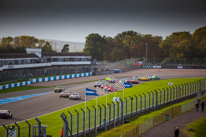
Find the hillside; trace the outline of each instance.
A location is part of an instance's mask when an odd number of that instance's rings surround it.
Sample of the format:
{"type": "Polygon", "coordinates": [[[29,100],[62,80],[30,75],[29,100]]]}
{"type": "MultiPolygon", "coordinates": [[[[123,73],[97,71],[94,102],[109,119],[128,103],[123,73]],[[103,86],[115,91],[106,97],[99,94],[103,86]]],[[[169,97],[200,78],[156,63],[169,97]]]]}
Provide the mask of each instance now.
{"type": "Polygon", "coordinates": [[[69,44],[69,51],[72,52],[78,52],[83,51],[84,47],[85,47],[85,43],[79,42],[73,42],[65,41],[57,40],[47,39],[43,39],[46,41],[50,42],[52,46],[52,48],[58,52],[60,52],[63,47],[65,44],[69,44]]]}
{"type": "MultiPolygon", "coordinates": [[[[79,42],[75,42],[65,41],[57,40],[47,39],[43,39],[46,41],[50,42],[54,51],[55,50],[58,52],[60,52],[63,47],[65,44],[69,44],[69,51],[72,52],[79,52],[83,51],[84,47],[85,47],[85,43],[79,42]]],[[[0,43],[2,40],[2,38],[0,38],[0,43]]]]}

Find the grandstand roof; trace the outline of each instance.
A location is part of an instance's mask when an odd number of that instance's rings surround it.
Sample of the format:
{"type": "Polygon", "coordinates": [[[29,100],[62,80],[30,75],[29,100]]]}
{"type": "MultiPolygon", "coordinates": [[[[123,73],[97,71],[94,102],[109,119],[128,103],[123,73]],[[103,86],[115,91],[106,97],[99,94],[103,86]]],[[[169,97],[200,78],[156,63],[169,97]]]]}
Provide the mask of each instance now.
{"type": "Polygon", "coordinates": [[[2,54],[1,52],[0,57],[1,59],[8,58],[38,58],[38,56],[32,53],[4,53],[2,54]]]}
{"type": "Polygon", "coordinates": [[[42,54],[41,52],[42,56],[90,56],[90,55],[86,53],[74,52],[63,53],[51,52],[42,52],[42,54]]]}

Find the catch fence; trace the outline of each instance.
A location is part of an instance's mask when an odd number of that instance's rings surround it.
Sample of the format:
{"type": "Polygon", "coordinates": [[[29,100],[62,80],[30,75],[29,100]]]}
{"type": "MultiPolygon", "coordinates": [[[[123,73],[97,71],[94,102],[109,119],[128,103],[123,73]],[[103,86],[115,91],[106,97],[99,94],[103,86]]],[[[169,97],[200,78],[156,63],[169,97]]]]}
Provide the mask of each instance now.
{"type": "MultiPolygon", "coordinates": [[[[146,120],[142,123],[138,125],[130,130],[124,133],[121,134],[123,135],[119,135],[116,137],[138,137],[140,136],[146,131],[150,128],[163,122],[167,121],[168,120],[164,117],[167,117],[164,115],[167,115],[169,120],[170,119],[173,118],[187,111],[192,109],[193,108],[194,108],[196,101],[197,100],[191,100],[191,101],[181,105],[174,107],[170,108],[158,115],[148,119],[149,120],[146,120]]],[[[203,96],[206,96],[205,92],[203,96]]]]}
{"type": "MultiPolygon", "coordinates": [[[[106,104],[98,104],[98,107],[93,106],[86,109],[82,108],[80,110],[76,109],[75,112],[76,113],[66,112],[60,116],[65,121],[64,132],[65,136],[73,136],[71,137],[87,135],[89,136],[94,133],[96,135],[100,132],[105,131],[114,127],[125,123],[147,113],[151,112],[176,103],[192,98],[196,96],[200,97],[201,95],[205,95],[206,78],[201,80],[189,82],[163,88],[158,91],[153,91],[137,95],[127,98],[122,99],[118,102],[109,102],[106,104]]],[[[174,110],[175,114],[179,113],[179,111],[186,110],[184,106],[176,112],[176,107],[174,110]]],[[[163,119],[159,120],[155,118],[153,124],[156,124],[163,119]]],[[[148,125],[152,126],[151,122],[150,120],[148,125]]]]}

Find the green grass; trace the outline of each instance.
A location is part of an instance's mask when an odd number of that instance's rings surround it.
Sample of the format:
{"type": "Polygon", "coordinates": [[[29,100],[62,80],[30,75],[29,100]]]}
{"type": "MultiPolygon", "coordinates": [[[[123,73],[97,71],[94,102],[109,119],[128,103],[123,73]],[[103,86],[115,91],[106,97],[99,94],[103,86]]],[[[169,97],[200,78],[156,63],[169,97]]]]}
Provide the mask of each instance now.
{"type": "MultiPolygon", "coordinates": [[[[47,132],[48,135],[57,136],[58,136],[62,126],[63,126],[63,122],[60,116],[63,112],[67,115],[69,115],[68,112],[69,110],[72,114],[76,115],[75,109],[76,110],[81,113],[82,112],[81,109],[82,107],[84,110],[85,103],[83,102],[84,103],[77,104],[73,106],[54,112],[43,116],[38,117],[39,121],[40,120],[43,125],[48,125],[47,132]]],[[[202,79],[200,78],[183,78],[181,79],[175,79],[163,80],[153,81],[137,85],[132,88],[128,89],[125,89],[124,93],[124,97],[128,98],[129,100],[129,96],[135,97],[133,96],[136,95],[137,95],[139,101],[139,94],[143,95],[144,92],[147,95],[149,94],[146,92],[156,90],[159,92],[158,88],[159,89],[163,89],[161,88],[169,87],[168,84],[168,82],[173,82],[174,85],[198,80],[202,79]]],[[[96,99],[92,99],[92,100],[87,101],[86,106],[92,110],[93,110],[92,106],[96,106],[96,99]]],[[[102,97],[98,97],[98,104],[101,106],[106,103],[106,96],[100,96],[102,97]]],[[[107,101],[108,103],[112,101],[115,94],[116,93],[112,93],[107,95],[107,101]]],[[[123,90],[116,92],[117,97],[123,98],[123,90]]],[[[20,122],[22,125],[27,126],[25,122],[20,122]]],[[[76,123],[74,121],[73,126],[76,127],[76,123]]],[[[160,95],[158,93],[158,99],[160,99],[160,95]]],[[[92,112],[91,117],[94,117],[94,113],[93,114],[92,112]]],[[[157,112],[152,113],[153,117],[155,113],[159,113],[157,112]]],[[[32,120],[28,120],[29,122],[34,119],[30,119],[32,120]]],[[[148,96],[147,96],[147,98],[148,100],[148,96]]],[[[0,131],[2,130],[1,128],[0,131]]]]}
{"type": "Polygon", "coordinates": [[[189,137],[205,137],[206,135],[205,128],[206,130],[206,116],[203,117],[188,125],[183,129],[183,132],[189,137]],[[190,130],[188,132],[188,129],[192,129],[190,130]]]}
{"type": "Polygon", "coordinates": [[[45,86],[21,86],[19,87],[12,88],[1,90],[0,89],[0,94],[2,94],[14,92],[24,91],[29,90],[40,89],[45,88],[49,88],[45,86]]]}

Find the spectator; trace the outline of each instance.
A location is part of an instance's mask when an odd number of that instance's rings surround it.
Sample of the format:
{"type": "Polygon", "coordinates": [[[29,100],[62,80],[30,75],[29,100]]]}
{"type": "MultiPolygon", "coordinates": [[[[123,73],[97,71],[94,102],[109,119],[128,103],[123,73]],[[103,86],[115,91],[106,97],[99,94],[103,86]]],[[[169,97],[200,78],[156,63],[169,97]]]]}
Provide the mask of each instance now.
{"type": "Polygon", "coordinates": [[[204,101],[201,102],[202,112],[204,112],[204,108],[205,104],[204,101]]]}
{"type": "Polygon", "coordinates": [[[177,126],[176,129],[174,132],[175,137],[179,137],[179,130],[177,126]]]}
{"type": "Polygon", "coordinates": [[[195,106],[196,108],[197,113],[198,111],[199,106],[198,102],[196,102],[195,106]]]}
{"type": "Polygon", "coordinates": [[[63,126],[62,129],[60,133],[60,136],[63,137],[63,126]]]}

